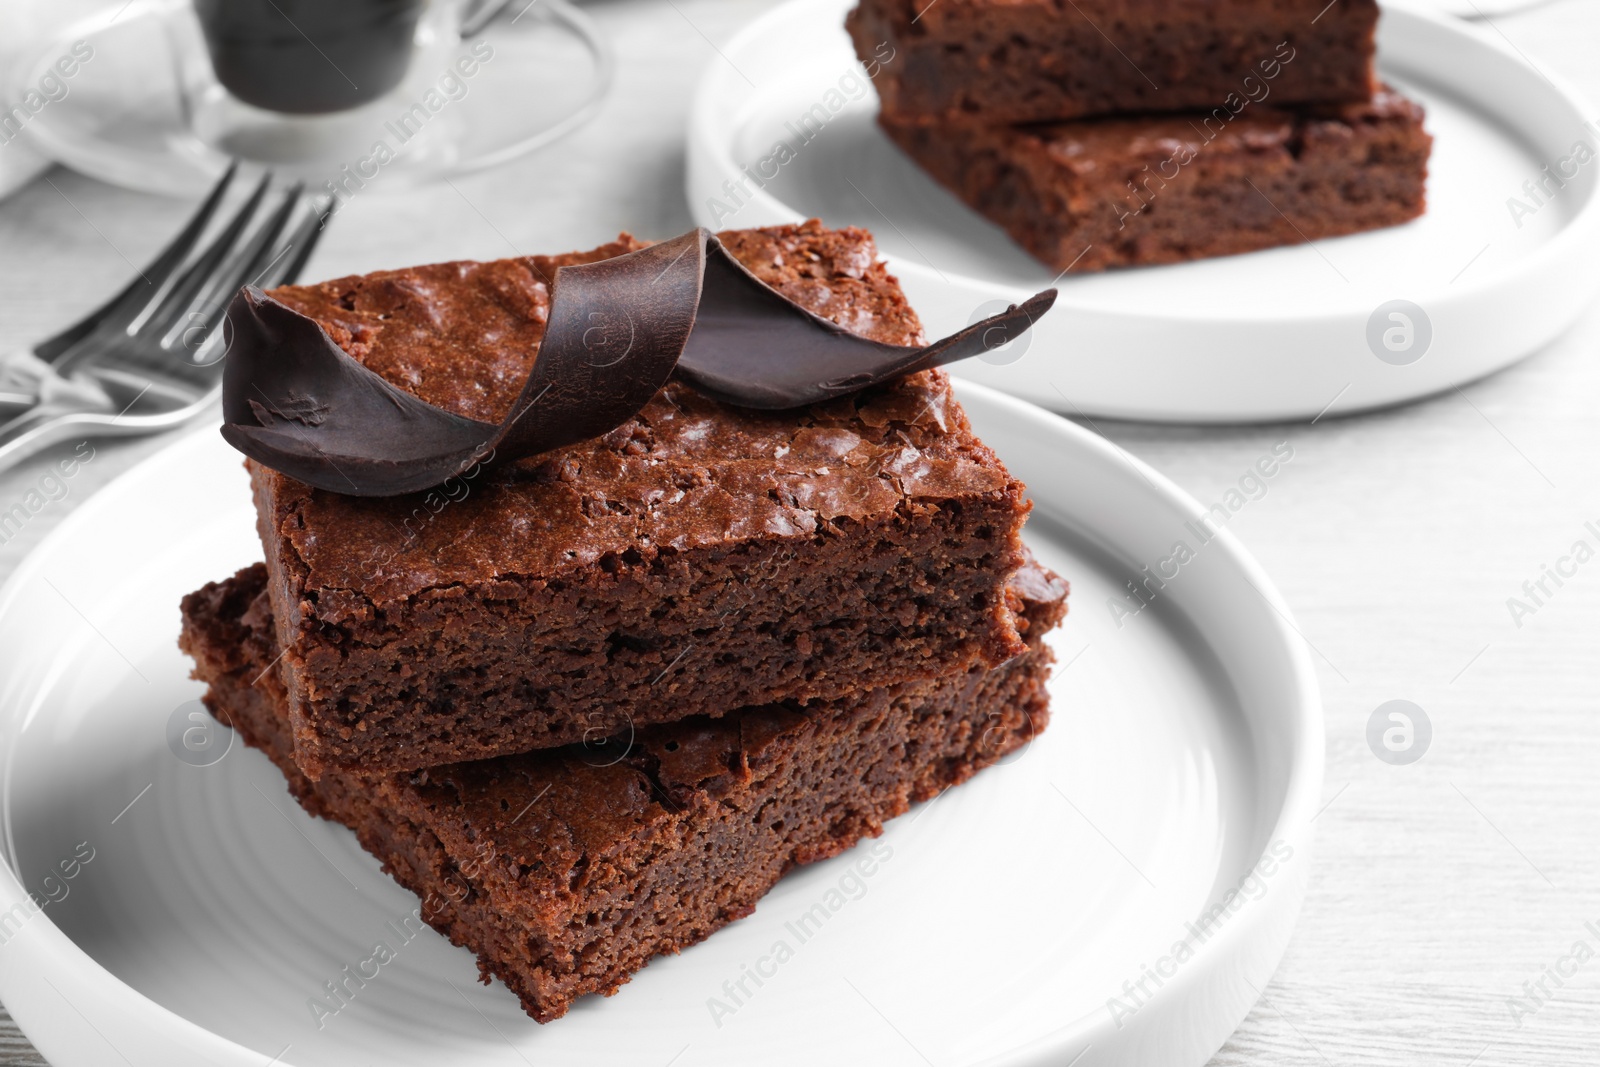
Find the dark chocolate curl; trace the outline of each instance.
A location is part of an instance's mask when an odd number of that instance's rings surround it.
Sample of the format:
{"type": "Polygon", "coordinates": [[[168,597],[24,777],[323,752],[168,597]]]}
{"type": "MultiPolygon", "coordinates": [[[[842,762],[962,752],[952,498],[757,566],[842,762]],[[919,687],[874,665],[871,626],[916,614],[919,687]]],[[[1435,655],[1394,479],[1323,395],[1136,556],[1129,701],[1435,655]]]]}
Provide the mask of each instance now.
{"type": "Polygon", "coordinates": [[[569,265],[557,269],[546,330],[528,380],[493,444],[496,453],[520,458],[605,434],[637,414],[670,377],[693,327],[700,299],[709,231],[700,229],[632,253],[586,265],[569,265]]]}
{"type": "Polygon", "coordinates": [[[899,377],[991,351],[1018,337],[1053,305],[1057,291],[1049,289],[940,341],[921,348],[892,345],[861,337],[793,302],[761,281],[715,240],[708,253],[698,318],[678,366],[678,375],[701,392],[729,404],[756,409],[781,410],[827,401],[899,377]]]}
{"type": "Polygon", "coordinates": [[[395,386],[345,353],[314,320],[293,310],[250,286],[234,297],[227,314],[227,357],[223,381],[223,436],[233,447],[267,466],[317,487],[360,496],[393,495],[429,488],[470,467],[499,427],[446,412],[395,386]]]}
{"type": "Polygon", "coordinates": [[[247,286],[230,304],[228,362],[224,375],[224,438],[256,461],[316,487],[356,496],[387,496],[425,490],[478,465],[508,462],[605,434],[638,413],[675,370],[694,387],[725,403],[759,409],[787,409],[830,400],[894,378],[982,353],[1018,337],[1054,303],[1052,289],[931,345],[905,348],[862,338],[790,301],[746,269],[707,230],[698,229],[674,239],[598,263],[558,267],[551,291],[549,317],[529,377],[500,426],[451,414],[393,385],[344,352],[316,321],[247,286]]]}

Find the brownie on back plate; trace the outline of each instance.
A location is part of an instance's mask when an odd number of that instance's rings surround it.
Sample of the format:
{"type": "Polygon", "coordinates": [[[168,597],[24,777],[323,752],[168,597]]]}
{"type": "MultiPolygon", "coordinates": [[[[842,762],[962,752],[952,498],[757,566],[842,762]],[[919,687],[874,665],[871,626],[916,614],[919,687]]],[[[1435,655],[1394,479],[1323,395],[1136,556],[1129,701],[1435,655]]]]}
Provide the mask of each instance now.
{"type": "Polygon", "coordinates": [[[559,1017],[585,992],[612,993],[655,955],[679,951],[749,912],[787,870],[837,854],[882,829],[882,823],[1024,746],[1048,721],[1049,651],[1042,638],[1065,614],[1066,583],[1031,562],[1016,575],[1007,594],[1026,638],[1025,653],[1003,666],[853,693],[839,700],[748,708],[718,719],[699,717],[640,730],[633,738],[432,769],[363,777],[331,771],[313,783],[295,765],[285,690],[268,665],[278,655],[265,569],[260,564],[184,598],[181,645],[195,658],[210,709],[275,762],[306,810],[348,825],[399,882],[422,898],[422,919],[478,955],[483,977],[499,976],[541,1023],[559,1017]]]}
{"type": "Polygon", "coordinates": [[[1176,262],[1292,244],[1403,223],[1422,214],[1431,137],[1423,130],[1423,108],[1385,87],[1368,103],[1286,109],[1248,105],[1205,113],[1093,119],[1033,126],[936,128],[899,122],[885,111],[878,120],[888,135],[920,166],[1048,266],[1061,271],[1176,262]]]}
{"type": "Polygon", "coordinates": [[[846,21],[858,55],[871,69],[884,110],[905,123],[981,122],[990,124],[1061,120],[1113,113],[1202,110],[1224,105],[1231,95],[1288,104],[1365,101],[1372,93],[1377,0],[1230,0],[1215,3],[1179,0],[862,0],[846,21]]]}
{"type": "MultiPolygon", "coordinates": [[[[782,700],[823,698],[1005,662],[1024,649],[1003,591],[1021,559],[1022,487],[973,433],[944,373],[930,370],[807,410],[769,413],[723,406],[672,380],[635,417],[602,438],[452,480],[428,494],[365,499],[318,490],[250,461],[298,763],[313,779],[331,767],[365,771],[406,770],[555,746],[660,722],[782,700]]],[[[382,376],[435,405],[485,421],[500,421],[537,353],[556,267],[624,253],[642,244],[626,236],[588,253],[420,267],[274,290],[273,297],[318,321],[342,348],[382,376]]],[[[770,285],[849,330],[889,343],[923,343],[921,326],[863,230],[829,230],[816,223],[720,235],[731,252],[770,285]]]]}

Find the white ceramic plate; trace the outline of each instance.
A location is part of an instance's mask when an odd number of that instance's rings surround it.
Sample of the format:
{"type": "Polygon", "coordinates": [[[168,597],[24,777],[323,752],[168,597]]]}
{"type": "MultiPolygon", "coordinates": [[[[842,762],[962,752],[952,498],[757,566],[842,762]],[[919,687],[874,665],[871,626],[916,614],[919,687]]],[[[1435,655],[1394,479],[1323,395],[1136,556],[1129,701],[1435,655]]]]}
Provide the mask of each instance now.
{"type": "Polygon", "coordinates": [[[876,106],[841,24],[852,0],[795,0],[747,26],[709,65],[697,92],[687,135],[687,192],[697,220],[715,228],[773,224],[810,216],[869,227],[934,337],[952,332],[985,312],[1056,283],[1061,296],[1027,351],[961,364],[955,372],[1056,409],[1113,417],[1204,422],[1300,418],[1345,413],[1428,395],[1503,367],[1558,337],[1600,289],[1591,258],[1600,236],[1599,162],[1582,163],[1557,197],[1532,205],[1522,185],[1571,154],[1576,140],[1600,149],[1600,132],[1584,126],[1591,112],[1569,90],[1544,78],[1493,31],[1402,3],[1385,4],[1378,31],[1381,76],[1424,104],[1434,139],[1426,216],[1404,226],[1305,245],[1183,264],[1058,278],[915,167],[876,129],[876,106]],[[1400,299],[1414,305],[1411,347],[1394,355],[1367,339],[1395,324],[1384,305],[1400,299]],[[770,156],[779,140],[795,153],[761,189],[740,172],[770,156]],[[815,105],[830,119],[807,144],[791,128],[815,105]],[[1520,197],[1536,210],[1513,221],[1510,197],[1520,197]],[[742,181],[751,195],[734,200],[723,183],[742,181]]]}
{"type": "Polygon", "coordinates": [[[1032,489],[1031,545],[1073,583],[1071,616],[1056,637],[1055,722],[1018,757],[892,823],[881,840],[787,877],[753,914],[679,956],[654,961],[613,999],[591,998],[549,1027],[530,1022],[504,987],[479,987],[472,957],[428,930],[403,941],[392,928],[418,907],[340,827],[304,815],[267,759],[238,745],[204,768],[176,759],[167,739],[201,691],[174,645],[181,594],[259,558],[246,482],[237,456],[208,429],[145,462],[72,514],[0,591],[0,733],[6,862],[0,869],[0,917],[14,909],[0,954],[0,996],[25,1032],[58,1067],[130,1063],[251,1065],[442,1064],[809,1064],[833,1062],[975,1064],[1202,1065],[1264,989],[1287,943],[1308,875],[1310,829],[1322,778],[1322,718],[1313,673],[1279,594],[1226,531],[1202,547],[1186,524],[1200,509],[1164,479],[1099,438],[1048,413],[975,385],[961,388],[977,428],[1032,489]],[[1150,607],[1116,625],[1108,606],[1131,574],[1170,555],[1180,539],[1198,550],[1150,607]],[[369,958],[381,940],[397,957],[320,1029],[306,1003],[345,967],[369,958]],[[724,989],[786,938],[794,955],[738,1006],[724,989]],[[841,887],[846,893],[821,930],[802,945],[785,925],[841,887]],[[1184,925],[1221,904],[1201,943],[1184,925]],[[872,875],[852,881],[852,864],[877,856],[872,875]],[[25,889],[55,903],[15,910],[25,889]],[[1169,953],[1187,935],[1195,943],[1180,962],[1169,953]],[[714,1018],[711,997],[737,1010],[714,1018]]]}

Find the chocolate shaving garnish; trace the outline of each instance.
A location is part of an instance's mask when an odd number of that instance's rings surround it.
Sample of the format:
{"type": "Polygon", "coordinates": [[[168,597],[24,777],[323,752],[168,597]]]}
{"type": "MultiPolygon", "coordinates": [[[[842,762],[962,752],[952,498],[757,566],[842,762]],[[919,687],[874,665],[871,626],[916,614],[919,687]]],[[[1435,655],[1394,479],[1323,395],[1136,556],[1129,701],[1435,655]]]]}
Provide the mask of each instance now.
{"type": "Polygon", "coordinates": [[[528,378],[503,422],[497,425],[452,414],[393,385],[342,350],[318,323],[253,287],[244,287],[230,305],[223,399],[225,440],[258,462],[318,488],[359,496],[389,496],[428,489],[479,464],[513,461],[605,434],[637,414],[673,373],[716,400],[753,409],[780,410],[831,400],[889,380],[989,351],[1019,336],[1054,303],[1053,289],[925,347],[895,346],[860,337],[798,305],[754,276],[704,228],[670,240],[600,262],[559,267],[552,285],[548,321],[528,378]]]}
{"type": "Polygon", "coordinates": [[[703,393],[730,404],[757,409],[780,410],[830,400],[894,378],[981,354],[1020,336],[1054,304],[1055,290],[1048,290],[931,345],[920,347],[897,346],[864,338],[800,306],[760,280],[713,238],[708,252],[698,318],[678,366],[679,376],[703,393]]]}

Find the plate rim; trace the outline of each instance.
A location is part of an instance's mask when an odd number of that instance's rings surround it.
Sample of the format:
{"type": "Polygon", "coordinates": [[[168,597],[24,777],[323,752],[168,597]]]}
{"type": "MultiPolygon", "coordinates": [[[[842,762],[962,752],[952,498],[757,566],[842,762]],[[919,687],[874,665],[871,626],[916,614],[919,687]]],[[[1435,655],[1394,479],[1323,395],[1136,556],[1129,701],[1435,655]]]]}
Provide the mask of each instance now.
{"type": "MultiPolygon", "coordinates": [[[[1254,584],[1270,609],[1279,654],[1297,692],[1295,706],[1281,711],[1294,739],[1280,803],[1260,821],[1267,849],[1280,840],[1293,846],[1296,869],[1281,893],[1266,895],[1196,948],[1194,959],[1162,986],[1166,1005],[1196,998],[1195,988],[1237,969],[1249,939],[1272,938],[1262,953],[1271,960],[1261,978],[1270,977],[1287,949],[1307,885],[1312,852],[1314,818],[1324,780],[1325,726],[1320,689],[1308,648],[1279,589],[1236,534],[1222,526],[1211,543],[1228,568],[1254,584]]],[[[29,979],[47,969],[71,976],[77,999],[68,1003],[81,1017],[117,1018],[159,1041],[173,1063],[256,1064],[261,1054],[176,1013],[116,977],[40,910],[26,923],[25,938],[13,937],[0,970],[0,985],[16,1023],[36,1045],[59,1047],[38,1029],[42,1013],[35,1000],[29,979]]],[[[1078,450],[1091,460],[1127,471],[1121,475],[1136,492],[1152,494],[1162,506],[1193,516],[1204,510],[1195,498],[1151,466],[1103,436],[1029,402],[974,382],[955,380],[962,405],[984,407],[1028,428],[1028,434],[1078,450]]],[[[52,559],[94,527],[115,529],[107,523],[150,476],[208,438],[215,448],[214,426],[208,424],[183,434],[122,472],[69,513],[34,546],[0,586],[0,626],[52,559]]],[[[1024,1044],[978,1062],[988,1065],[1045,1063],[1106,1032],[1105,1011],[1096,1009],[1024,1044]]],[[[9,747],[0,775],[0,802],[4,808],[5,850],[0,856],[0,915],[22,902],[28,895],[12,862],[9,787],[14,745],[9,747]]],[[[1250,864],[1234,874],[1251,872],[1266,854],[1252,851],[1250,864]]],[[[1228,1029],[1231,1034],[1257,998],[1252,996],[1228,1029]]],[[[0,708],[8,726],[18,710],[0,708]]]]}

